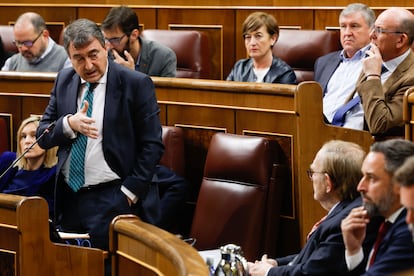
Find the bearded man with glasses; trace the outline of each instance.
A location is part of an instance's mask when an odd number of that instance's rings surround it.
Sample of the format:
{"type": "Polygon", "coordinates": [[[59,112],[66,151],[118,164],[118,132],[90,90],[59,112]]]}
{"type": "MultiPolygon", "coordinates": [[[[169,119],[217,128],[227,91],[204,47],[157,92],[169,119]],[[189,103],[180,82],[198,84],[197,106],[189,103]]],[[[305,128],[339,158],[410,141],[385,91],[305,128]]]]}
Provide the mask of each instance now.
{"type": "Polygon", "coordinates": [[[44,20],[38,13],[29,12],[21,15],[16,21],[14,28],[14,42],[19,52],[7,59],[2,69],[4,71],[28,71],[51,72],[59,72],[62,68],[72,66],[63,47],[59,45],[50,37],[44,20]]]}
{"type": "Polygon", "coordinates": [[[144,39],[140,36],[139,20],[135,11],[128,7],[124,6],[112,8],[107,15],[102,23],[101,28],[103,31],[108,51],[110,55],[116,62],[129,68],[151,76],[166,77],[175,77],[177,63],[176,56],[173,50],[157,42],[144,39]]]}

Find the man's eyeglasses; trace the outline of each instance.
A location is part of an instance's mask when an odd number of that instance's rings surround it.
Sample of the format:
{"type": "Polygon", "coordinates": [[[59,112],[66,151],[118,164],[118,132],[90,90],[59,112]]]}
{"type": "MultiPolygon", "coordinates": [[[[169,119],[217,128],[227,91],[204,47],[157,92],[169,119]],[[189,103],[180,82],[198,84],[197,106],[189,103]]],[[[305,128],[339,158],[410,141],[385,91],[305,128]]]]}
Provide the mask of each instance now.
{"type": "Polygon", "coordinates": [[[399,34],[402,34],[406,32],[396,31],[392,31],[384,29],[380,27],[375,27],[373,30],[373,31],[375,34],[376,35],[383,33],[399,34]]]}
{"type": "Polygon", "coordinates": [[[309,177],[312,181],[313,174],[318,173],[323,174],[326,172],[319,172],[313,171],[313,170],[309,168],[307,171],[308,178],[309,177]]]}
{"type": "Polygon", "coordinates": [[[14,40],[13,43],[15,45],[18,47],[20,47],[24,46],[28,48],[31,48],[34,44],[40,37],[43,33],[43,29],[34,40],[30,41],[31,40],[25,41],[18,41],[14,40]]]}
{"type": "Polygon", "coordinates": [[[127,35],[125,34],[119,37],[109,38],[105,38],[105,41],[113,45],[114,46],[118,46],[123,38],[127,35]]]}

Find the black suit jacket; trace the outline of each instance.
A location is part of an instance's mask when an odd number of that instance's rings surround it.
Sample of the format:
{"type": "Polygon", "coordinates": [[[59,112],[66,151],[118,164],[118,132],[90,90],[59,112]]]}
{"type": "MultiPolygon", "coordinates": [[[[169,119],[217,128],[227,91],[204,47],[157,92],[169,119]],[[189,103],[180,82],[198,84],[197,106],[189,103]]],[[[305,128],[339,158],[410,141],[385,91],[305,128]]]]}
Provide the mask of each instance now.
{"type": "Polygon", "coordinates": [[[404,209],[393,224],[384,237],[384,238],[378,249],[374,263],[367,271],[364,275],[369,276],[380,276],[393,275],[397,272],[403,271],[414,267],[414,244],[411,232],[408,229],[405,219],[407,211],[404,209]]]}
{"type": "MultiPolygon", "coordinates": [[[[121,177],[124,186],[144,201],[147,196],[151,197],[147,191],[158,192],[150,188],[155,169],[163,153],[162,130],[159,118],[159,109],[152,80],[149,76],[126,68],[109,60],[103,122],[103,151],[105,159],[111,169],[121,177]]],[[[56,121],[55,127],[39,141],[39,145],[44,148],[50,148],[54,146],[59,146],[58,155],[57,176],[69,154],[73,140],[66,137],[63,133],[62,121],[64,116],[68,114],[75,114],[77,110],[77,102],[79,87],[81,83],[79,75],[70,67],[59,72],[52,91],[49,103],[43,115],[37,134],[42,133],[49,124],[56,121]]],[[[148,209],[151,209],[151,202],[146,202],[148,209]]],[[[57,195],[60,190],[57,184],[57,195]]]]}
{"type": "MultiPolygon", "coordinates": [[[[340,225],[342,220],[347,216],[352,209],[362,205],[361,197],[359,197],[353,201],[341,201],[319,226],[311,236],[299,254],[276,259],[279,266],[272,268],[269,272],[268,276],[277,275],[339,275],[360,275],[360,271],[348,272],[345,257],[345,248],[340,225]]],[[[367,233],[367,237],[364,243],[364,252],[368,252],[371,248],[374,242],[377,228],[379,224],[374,222],[370,225],[370,229],[367,233]]]]}

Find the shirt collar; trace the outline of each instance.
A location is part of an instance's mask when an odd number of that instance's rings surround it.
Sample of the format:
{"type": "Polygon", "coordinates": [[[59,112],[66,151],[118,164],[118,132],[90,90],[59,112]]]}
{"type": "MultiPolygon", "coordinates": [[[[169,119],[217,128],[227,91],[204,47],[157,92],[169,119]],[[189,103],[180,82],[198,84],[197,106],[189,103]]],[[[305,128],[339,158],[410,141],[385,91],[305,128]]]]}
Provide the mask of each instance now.
{"type": "Polygon", "coordinates": [[[401,207],[397,210],[387,218],[386,217],[386,221],[388,221],[392,223],[395,223],[396,220],[402,211],[403,211],[404,207],[401,207]]]}
{"type": "Polygon", "coordinates": [[[366,46],[360,49],[350,58],[345,56],[345,50],[343,49],[340,54],[340,58],[342,62],[349,61],[359,60],[365,57],[365,52],[368,50],[369,46],[370,45],[366,45],[366,46]]]}
{"type": "Polygon", "coordinates": [[[383,64],[388,71],[393,72],[394,72],[396,68],[397,68],[399,64],[403,62],[403,61],[410,53],[411,49],[408,49],[405,53],[397,57],[386,62],[383,62],[383,64]]]}

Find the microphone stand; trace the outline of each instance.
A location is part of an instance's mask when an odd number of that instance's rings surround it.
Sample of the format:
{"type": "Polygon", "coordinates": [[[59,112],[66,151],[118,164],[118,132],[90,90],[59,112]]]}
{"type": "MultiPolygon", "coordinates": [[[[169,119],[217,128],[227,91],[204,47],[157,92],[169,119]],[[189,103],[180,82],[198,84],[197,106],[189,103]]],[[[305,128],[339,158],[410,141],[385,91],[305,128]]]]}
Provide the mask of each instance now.
{"type": "Polygon", "coordinates": [[[9,167],[0,175],[0,179],[3,178],[4,174],[5,176],[7,172],[16,165],[19,160],[25,156],[25,154],[33,148],[45,134],[49,132],[51,128],[53,128],[56,122],[52,122],[52,123],[48,125],[48,126],[36,140],[22,153],[19,157],[15,159],[9,167]]]}

